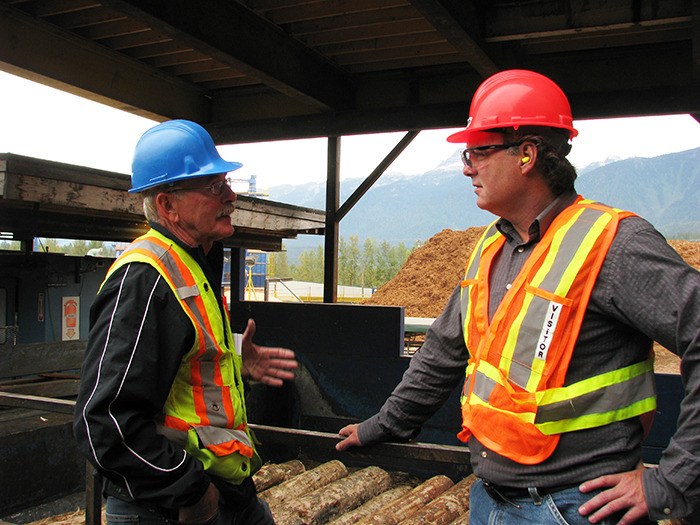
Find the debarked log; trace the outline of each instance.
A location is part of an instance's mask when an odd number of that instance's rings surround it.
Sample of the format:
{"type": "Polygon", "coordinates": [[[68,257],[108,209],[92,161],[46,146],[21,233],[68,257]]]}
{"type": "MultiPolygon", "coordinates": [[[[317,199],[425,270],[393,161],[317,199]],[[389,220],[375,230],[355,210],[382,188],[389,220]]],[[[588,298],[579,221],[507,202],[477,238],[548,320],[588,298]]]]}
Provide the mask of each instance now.
{"type": "Polygon", "coordinates": [[[435,499],[455,484],[447,477],[443,475],[439,475],[429,479],[416,487],[412,491],[381,509],[374,514],[365,518],[358,523],[362,525],[395,525],[409,518],[423,507],[429,502],[435,499]]]}
{"type": "Polygon", "coordinates": [[[449,525],[469,525],[469,512],[466,512],[451,522],[449,525]]]}
{"type": "Polygon", "coordinates": [[[300,474],[305,471],[305,466],[300,460],[292,460],[278,464],[268,464],[263,466],[257,473],[253,475],[253,479],[257,492],[261,492],[275,485],[277,485],[300,474]]]}
{"type": "Polygon", "coordinates": [[[302,496],[348,475],[347,469],[343,463],[337,460],[332,460],[302,473],[279,484],[261,492],[259,496],[266,501],[273,511],[277,507],[302,496]]]}
{"type": "Polygon", "coordinates": [[[369,466],[295,500],[287,502],[273,514],[277,525],[318,525],[325,524],[331,519],[348,511],[354,509],[390,488],[392,482],[390,474],[377,466],[369,466]]]}
{"type": "Polygon", "coordinates": [[[408,485],[400,485],[383,492],[352,511],[347,512],[327,524],[328,525],[353,525],[363,519],[408,493],[413,488],[408,485]]]}
{"type": "Polygon", "coordinates": [[[451,487],[437,498],[429,503],[412,516],[401,522],[401,525],[447,525],[465,513],[468,513],[469,507],[469,503],[470,489],[476,478],[472,474],[451,487]]]}

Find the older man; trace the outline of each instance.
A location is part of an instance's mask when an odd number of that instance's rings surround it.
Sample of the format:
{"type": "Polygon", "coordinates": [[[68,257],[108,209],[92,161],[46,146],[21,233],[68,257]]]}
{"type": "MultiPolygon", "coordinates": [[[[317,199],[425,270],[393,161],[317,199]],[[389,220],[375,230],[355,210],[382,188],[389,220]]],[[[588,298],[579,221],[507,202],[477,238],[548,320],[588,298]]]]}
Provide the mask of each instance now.
{"type": "Polygon", "coordinates": [[[293,378],[297,364],[290,349],[259,347],[252,342],[256,324],[250,319],[243,337],[240,357],[235,351],[227,309],[221,295],[223,248],[219,241],[234,233],[230,218],[236,198],[225,176],[242,165],[221,159],[209,134],[195,122],[176,120],[154,126],[141,137],[134,154],[131,192],[142,193],[150,231],[133,242],[111,267],[91,310],[91,325],[73,431],[85,455],[106,478],[107,518],[110,524],[132,519],[148,523],[274,523],[266,504],[258,499],[250,476],[261,466],[246,416],[243,381],[245,376],[275,386],[293,378]]]}

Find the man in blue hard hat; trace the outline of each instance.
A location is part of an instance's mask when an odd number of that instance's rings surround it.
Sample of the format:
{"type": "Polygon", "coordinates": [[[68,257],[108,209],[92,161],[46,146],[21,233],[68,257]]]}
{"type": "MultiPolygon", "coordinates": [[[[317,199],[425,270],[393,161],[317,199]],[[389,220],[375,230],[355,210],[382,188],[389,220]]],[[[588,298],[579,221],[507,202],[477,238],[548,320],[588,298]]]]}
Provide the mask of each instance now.
{"type": "Polygon", "coordinates": [[[221,290],[223,247],[219,241],[234,234],[230,216],[237,197],[227,183],[226,174],[241,167],[240,163],[222,160],[207,130],[192,121],[174,120],[157,125],[143,135],[136,146],[132,169],[132,192],[142,193],[144,212],[151,229],[133,242],[111,267],[90,311],[90,329],[73,429],[81,449],[106,480],[104,490],[108,523],[205,523],[274,524],[268,505],[258,498],[251,477],[262,466],[247,422],[243,382],[246,377],[276,387],[293,378],[297,363],[291,350],[254,345],[255,322],[249,319],[238,356],[221,290]]]}

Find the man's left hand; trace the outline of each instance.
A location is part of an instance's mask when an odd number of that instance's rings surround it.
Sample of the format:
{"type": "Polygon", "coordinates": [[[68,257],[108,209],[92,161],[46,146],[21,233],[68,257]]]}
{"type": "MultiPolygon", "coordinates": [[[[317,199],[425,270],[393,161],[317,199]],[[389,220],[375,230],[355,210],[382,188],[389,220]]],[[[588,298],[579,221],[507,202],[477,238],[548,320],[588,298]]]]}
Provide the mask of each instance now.
{"type": "Polygon", "coordinates": [[[252,340],[256,330],[254,319],[249,319],[244,333],[243,333],[241,353],[243,362],[242,376],[276,387],[282,386],[284,381],[294,379],[294,371],[298,366],[294,352],[286,348],[274,347],[265,347],[254,344],[252,340]]]}
{"type": "Polygon", "coordinates": [[[635,523],[639,519],[648,515],[648,508],[643,489],[642,478],[644,467],[640,464],[638,468],[632,471],[617,474],[605,475],[585,482],[578,488],[584,493],[597,489],[607,489],[592,498],[578,509],[583,516],[589,516],[590,523],[596,523],[613,514],[620,512],[626,512],[617,524],[624,525],[635,523]]]}

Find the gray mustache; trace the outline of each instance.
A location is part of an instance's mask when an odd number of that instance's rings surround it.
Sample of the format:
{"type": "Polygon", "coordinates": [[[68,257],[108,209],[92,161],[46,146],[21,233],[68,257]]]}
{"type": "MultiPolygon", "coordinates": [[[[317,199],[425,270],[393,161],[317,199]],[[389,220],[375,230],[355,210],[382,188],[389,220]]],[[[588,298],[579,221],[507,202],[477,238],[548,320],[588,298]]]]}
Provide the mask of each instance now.
{"type": "Polygon", "coordinates": [[[221,211],[220,216],[225,216],[229,215],[230,216],[235,210],[235,206],[233,205],[229,205],[221,211]]]}

